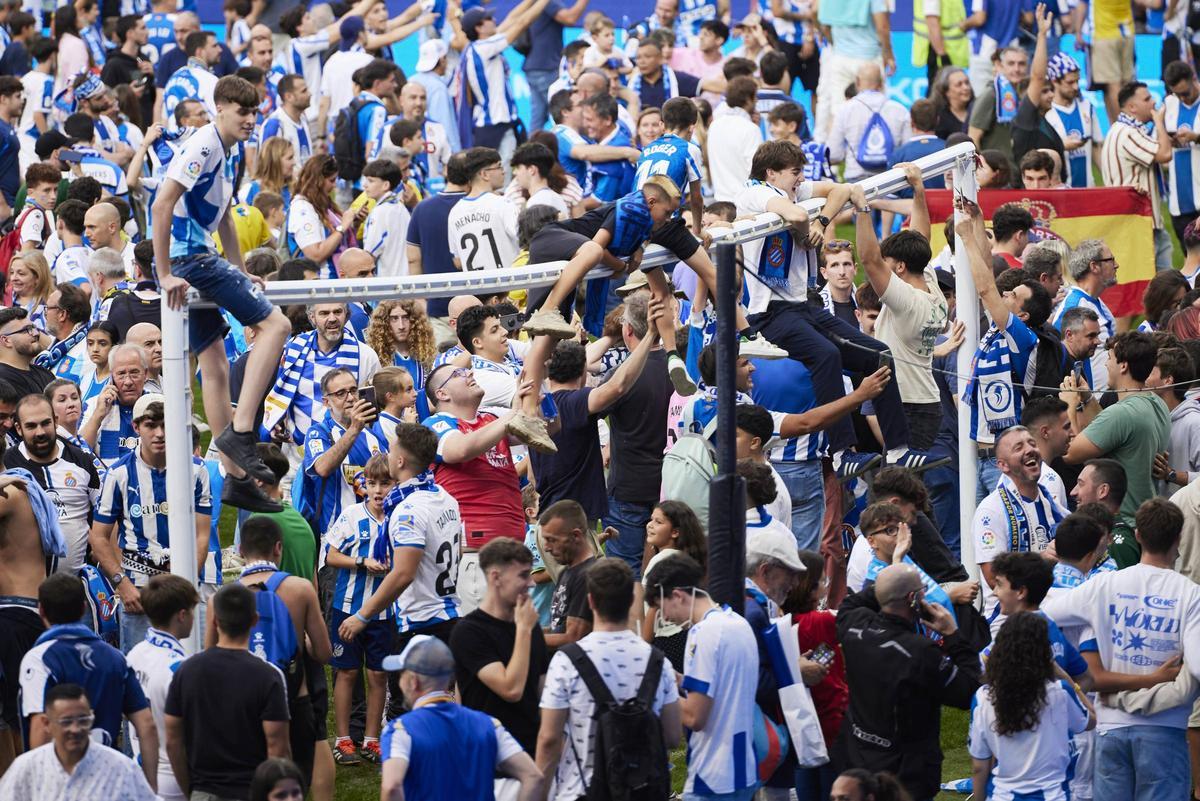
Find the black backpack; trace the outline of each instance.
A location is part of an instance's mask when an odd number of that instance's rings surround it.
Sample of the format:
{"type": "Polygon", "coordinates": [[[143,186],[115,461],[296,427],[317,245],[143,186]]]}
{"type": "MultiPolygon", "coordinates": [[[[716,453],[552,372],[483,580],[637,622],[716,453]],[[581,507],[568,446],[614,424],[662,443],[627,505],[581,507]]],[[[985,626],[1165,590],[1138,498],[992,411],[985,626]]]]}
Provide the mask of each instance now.
{"type": "MultiPolygon", "coordinates": [[[[562,649],[571,660],[595,702],[595,733],[593,749],[593,772],[590,784],[584,781],[588,801],[667,801],[671,792],[668,756],[662,737],[660,720],[653,710],[653,702],[662,674],[664,655],[653,647],[638,692],[633,698],[617,702],[590,659],[578,643],[571,643],[562,649]]],[[[576,764],[583,768],[579,754],[575,753],[576,764]]]]}
{"type": "Polygon", "coordinates": [[[338,177],[350,183],[360,180],[365,164],[365,148],[359,133],[358,114],[365,106],[379,102],[359,96],[355,98],[339,112],[334,124],[334,146],[333,153],[338,169],[338,177]]]}

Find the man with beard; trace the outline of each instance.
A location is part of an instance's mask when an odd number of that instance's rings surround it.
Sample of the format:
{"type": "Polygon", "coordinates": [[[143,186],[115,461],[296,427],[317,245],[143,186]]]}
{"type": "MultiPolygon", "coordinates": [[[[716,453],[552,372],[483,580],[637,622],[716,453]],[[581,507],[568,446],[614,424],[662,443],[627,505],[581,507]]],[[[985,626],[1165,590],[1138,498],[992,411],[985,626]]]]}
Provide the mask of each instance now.
{"type": "Polygon", "coordinates": [[[137,400],[145,394],[145,386],[150,364],[147,354],[139,346],[124,343],[115,347],[109,352],[110,383],[86,405],[80,427],[80,434],[98,456],[107,463],[132,451],[136,445],[137,436],[133,423],[133,409],[137,400]]]}
{"type": "Polygon", "coordinates": [[[302,75],[286,75],[277,82],[278,106],[263,123],[259,136],[259,146],[268,139],[274,136],[280,136],[292,143],[296,165],[301,166],[312,154],[313,136],[310,130],[306,112],[311,102],[310,89],[302,75]]]}
{"type": "Polygon", "coordinates": [[[1059,52],[1050,59],[1047,74],[1054,92],[1051,108],[1045,115],[1045,120],[1059,135],[1063,142],[1066,159],[1067,183],[1071,188],[1086,188],[1095,186],[1092,170],[1093,158],[1098,158],[1103,140],[1099,120],[1090,101],[1080,93],[1080,65],[1066,52],[1059,52]]]}
{"type": "Polygon", "coordinates": [[[57,507],[59,525],[67,546],[67,556],[58,562],[57,571],[72,574],[82,566],[86,552],[93,507],[100,491],[100,479],[91,457],[56,435],[57,420],[50,400],[43,395],[27,395],[16,405],[17,428],[22,440],[18,447],[8,449],[2,458],[6,469],[19,468],[29,471],[57,507]]]}
{"type": "Polygon", "coordinates": [[[54,376],[49,370],[34,365],[33,360],[42,350],[41,333],[33,322],[29,320],[27,310],[18,306],[0,309],[0,380],[10,383],[20,395],[41,393],[54,376]]]}
{"type": "Polygon", "coordinates": [[[1047,549],[1058,523],[1068,513],[1039,482],[1042,474],[1042,458],[1033,435],[1026,427],[1017,424],[997,435],[995,444],[996,462],[1000,473],[1008,479],[999,481],[995,490],[978,505],[972,527],[975,544],[975,554],[983,580],[984,615],[990,623],[999,615],[999,607],[994,593],[995,579],[990,564],[997,554],[1007,552],[1041,552],[1047,549]]]}

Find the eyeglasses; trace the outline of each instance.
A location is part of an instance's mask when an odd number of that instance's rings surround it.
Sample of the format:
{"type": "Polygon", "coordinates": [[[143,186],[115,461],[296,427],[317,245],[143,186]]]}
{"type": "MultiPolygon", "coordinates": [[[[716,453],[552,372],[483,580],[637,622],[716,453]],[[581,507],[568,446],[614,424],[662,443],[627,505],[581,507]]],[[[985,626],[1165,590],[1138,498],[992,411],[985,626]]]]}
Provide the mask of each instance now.
{"type": "Polygon", "coordinates": [[[55,305],[50,305],[48,304],[43,306],[44,311],[57,311],[62,309],[62,307],[55,305]]]}
{"type": "Polygon", "coordinates": [[[91,713],[72,717],[57,718],[56,724],[64,729],[81,728],[90,730],[95,720],[95,715],[91,713]]]}
{"type": "Polygon", "coordinates": [[[326,393],[324,397],[329,398],[334,398],[340,401],[345,399],[348,397],[357,397],[359,393],[359,388],[356,386],[352,386],[335,392],[326,393]]]}
{"type": "Polygon", "coordinates": [[[1092,261],[1095,263],[1114,262],[1116,261],[1115,257],[1111,257],[1095,259],[1092,261]]]}
{"type": "Polygon", "coordinates": [[[32,334],[37,331],[37,326],[31,323],[15,331],[2,334],[0,336],[7,337],[18,336],[16,335],[32,334]]]}
{"type": "Polygon", "coordinates": [[[451,371],[450,375],[440,384],[435,392],[439,391],[447,385],[451,381],[457,378],[469,376],[472,372],[471,368],[467,367],[460,367],[451,371]]]}
{"type": "Polygon", "coordinates": [[[848,240],[842,239],[837,239],[826,242],[824,245],[824,250],[828,252],[829,251],[848,250],[852,248],[853,243],[848,240]]]}
{"type": "Polygon", "coordinates": [[[871,532],[865,532],[865,536],[875,536],[883,534],[894,536],[898,535],[899,529],[898,525],[890,525],[885,527],[877,529],[871,532]]]}

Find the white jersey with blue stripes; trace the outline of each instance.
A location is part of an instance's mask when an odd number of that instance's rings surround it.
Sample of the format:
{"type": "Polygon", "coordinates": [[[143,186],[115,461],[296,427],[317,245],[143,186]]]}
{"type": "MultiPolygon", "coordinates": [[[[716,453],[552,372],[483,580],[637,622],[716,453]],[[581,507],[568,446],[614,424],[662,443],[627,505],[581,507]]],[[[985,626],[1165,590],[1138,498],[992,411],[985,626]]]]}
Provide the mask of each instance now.
{"type": "MultiPolygon", "coordinates": [[[[1200,209],[1200,143],[1193,142],[1173,149],[1168,181],[1168,197],[1169,211],[1172,216],[1193,214],[1200,209]]],[[[1197,118],[1200,111],[1200,98],[1188,106],[1175,94],[1168,94],[1164,102],[1165,111],[1164,118],[1165,130],[1172,135],[1178,132],[1195,133],[1199,127],[1197,118]]]]}
{"type": "Polygon", "coordinates": [[[1063,313],[1078,306],[1093,310],[1099,317],[1100,332],[1097,349],[1091,358],[1091,370],[1095,383],[1090,386],[1095,390],[1103,390],[1108,388],[1107,355],[1104,344],[1115,332],[1114,316],[1102,299],[1088,295],[1084,290],[1077,286],[1073,286],[1068,289],[1066,297],[1054,310],[1049,322],[1061,333],[1063,313]]]}
{"type": "Polygon", "coordinates": [[[396,602],[395,611],[398,629],[403,632],[421,628],[430,624],[459,618],[457,583],[464,529],[458,502],[446,491],[431,481],[423,482],[419,476],[399,486],[401,490],[411,489],[390,512],[387,533],[392,549],[415,548],[423,549],[421,559],[412,581],[396,602]]]}
{"type": "Polygon", "coordinates": [[[509,68],[503,54],[510,42],[505,34],[498,33],[486,39],[471,42],[463,52],[461,65],[471,93],[472,120],[475,127],[513,122],[518,116],[508,81],[509,68]]]}
{"type": "Polygon", "coordinates": [[[293,38],[287,46],[276,57],[275,63],[281,67],[287,74],[294,74],[302,76],[310,89],[319,89],[321,84],[322,66],[322,56],[330,48],[330,36],[325,30],[310,36],[293,38]]]}
{"type": "Polygon", "coordinates": [[[201,67],[195,61],[190,61],[186,66],[176,71],[167,82],[163,90],[163,111],[166,118],[167,129],[173,131],[178,129],[174,113],[177,106],[185,100],[198,100],[202,102],[212,119],[216,119],[216,111],[214,93],[218,78],[210,71],[201,67]]]}
{"type": "Polygon", "coordinates": [[[233,186],[242,152],[240,142],[227,152],[213,122],[192,134],[179,153],[175,155],[167,169],[166,178],[180,183],[185,189],[174,210],[171,229],[171,258],[216,252],[212,236],[228,207],[234,191],[233,186]]]}
{"type": "MultiPolygon", "coordinates": [[[[368,503],[358,503],[344,509],[325,535],[324,553],[334,550],[352,558],[374,559],[376,544],[384,535],[384,520],[376,518],[371,512],[368,503]]],[[[333,608],[350,615],[358,612],[365,600],[378,590],[385,577],[385,573],[371,573],[364,568],[336,568],[332,600],[333,608]]],[[[385,609],[373,619],[387,619],[391,617],[391,609],[385,609]]]]}
{"type": "Polygon", "coordinates": [[[54,75],[34,70],[21,77],[25,98],[25,103],[17,131],[36,140],[40,133],[35,124],[34,113],[44,113],[47,124],[53,124],[54,94],[54,75]]]}
{"type": "Polygon", "coordinates": [[[299,122],[293,121],[281,106],[270,114],[260,128],[258,139],[258,145],[275,136],[283,137],[293,145],[296,163],[303,164],[312,154],[312,137],[306,117],[302,115],[299,122]]]}

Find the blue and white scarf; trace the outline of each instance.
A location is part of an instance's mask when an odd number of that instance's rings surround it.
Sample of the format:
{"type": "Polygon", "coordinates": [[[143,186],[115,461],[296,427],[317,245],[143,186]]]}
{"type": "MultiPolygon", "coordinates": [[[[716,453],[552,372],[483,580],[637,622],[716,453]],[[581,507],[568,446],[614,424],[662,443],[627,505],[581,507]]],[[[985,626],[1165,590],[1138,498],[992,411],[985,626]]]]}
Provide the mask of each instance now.
{"type": "Polygon", "coordinates": [[[387,522],[390,518],[393,510],[408,497],[418,491],[434,492],[437,488],[432,470],[426,470],[413,478],[394,487],[385,497],[383,502],[384,526],[385,536],[377,538],[372,551],[372,558],[384,564],[389,564],[393,550],[390,536],[387,532],[387,522]]]}
{"type": "MultiPolygon", "coordinates": [[[[767,287],[787,288],[794,249],[799,246],[789,230],[772,234],[763,240],[759,258],[755,268],[757,272],[754,278],[767,287]]],[[[745,182],[746,187],[764,186],[769,188],[781,197],[790,200],[795,200],[782,190],[766,182],[752,179],[745,182]]],[[[815,285],[815,268],[809,276],[811,285],[815,285]]]]}
{"type": "Polygon", "coordinates": [[[56,341],[48,348],[37,355],[33,360],[33,365],[53,371],[76,345],[85,339],[90,329],[87,322],[78,324],[75,328],[66,338],[56,341]]]}
{"type": "MultiPolygon", "coordinates": [[[[710,439],[716,436],[718,426],[717,413],[717,388],[709,387],[700,382],[699,386],[700,394],[692,401],[690,426],[687,433],[693,433],[700,434],[710,439]]],[[[740,391],[735,391],[735,405],[751,405],[755,402],[750,396],[740,391]]]]}
{"type": "Polygon", "coordinates": [[[1016,87],[1006,78],[1002,75],[997,75],[994,82],[994,86],[997,122],[1003,124],[1011,123],[1015,118],[1018,112],[1020,99],[1016,87]]]}
{"type": "MultiPolygon", "coordinates": [[[[831,315],[835,313],[834,301],[831,294],[828,283],[818,291],[824,307],[831,315]]],[[[852,290],[849,296],[849,302],[854,309],[858,308],[854,293],[852,290]]]]}
{"type": "MultiPolygon", "coordinates": [[[[266,412],[263,423],[267,431],[271,430],[292,410],[291,418],[294,425],[293,440],[297,445],[303,445],[303,434],[311,426],[312,416],[295,405],[294,401],[298,394],[314,400],[318,393],[318,386],[312,378],[312,372],[305,369],[306,365],[312,358],[316,347],[317,331],[310,331],[293,337],[287,344],[277,381],[265,401],[266,412]]],[[[334,366],[350,370],[357,378],[360,367],[360,343],[350,330],[345,328],[334,366]]]]}
{"type": "Polygon", "coordinates": [[[993,326],[987,333],[975,355],[971,378],[963,394],[963,401],[971,408],[978,402],[987,430],[995,434],[1017,424],[1020,419],[1023,402],[1023,393],[1014,392],[1012,380],[1012,356],[1008,339],[1003,332],[993,326]]]}
{"type": "Polygon", "coordinates": [[[1056,588],[1073,588],[1081,585],[1086,581],[1088,577],[1075,567],[1058,561],[1053,568],[1053,582],[1052,586],[1056,588]]]}
{"type": "MultiPolygon", "coordinates": [[[[677,77],[674,71],[670,68],[664,65],[661,69],[661,82],[664,93],[665,99],[671,99],[679,96],[679,86],[677,77]]],[[[639,72],[635,72],[629,81],[628,86],[634,93],[640,96],[643,82],[643,75],[639,72]]]]}
{"type": "Polygon", "coordinates": [[[1007,522],[1009,537],[1009,553],[1030,552],[1033,546],[1032,529],[1029,519],[1019,494],[1011,490],[1003,484],[998,484],[997,489],[1007,522]]]}

